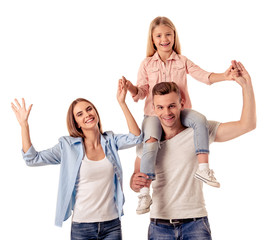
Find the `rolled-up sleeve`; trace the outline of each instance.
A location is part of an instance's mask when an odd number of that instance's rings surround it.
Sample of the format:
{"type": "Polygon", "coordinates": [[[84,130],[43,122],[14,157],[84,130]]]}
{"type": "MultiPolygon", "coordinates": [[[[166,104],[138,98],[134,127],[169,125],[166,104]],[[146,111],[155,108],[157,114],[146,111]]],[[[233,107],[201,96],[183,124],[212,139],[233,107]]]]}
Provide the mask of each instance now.
{"type": "Polygon", "coordinates": [[[61,162],[61,156],[60,143],[58,143],[58,144],[51,148],[46,150],[40,151],[41,152],[36,151],[33,145],[32,145],[25,154],[22,150],[22,153],[23,158],[25,161],[26,165],[31,166],[42,166],[47,165],[60,164],[61,162]]]}
{"type": "Polygon", "coordinates": [[[135,146],[143,141],[143,134],[141,130],[141,134],[139,136],[135,136],[135,135],[131,133],[127,134],[114,134],[114,141],[116,145],[118,150],[120,150],[130,148],[135,146]]]}
{"type": "Polygon", "coordinates": [[[195,64],[190,60],[185,57],[184,56],[185,60],[186,70],[188,74],[189,74],[194,78],[199,81],[209,85],[211,85],[211,82],[209,81],[209,77],[212,72],[208,72],[202,69],[198,66],[195,64]]]}

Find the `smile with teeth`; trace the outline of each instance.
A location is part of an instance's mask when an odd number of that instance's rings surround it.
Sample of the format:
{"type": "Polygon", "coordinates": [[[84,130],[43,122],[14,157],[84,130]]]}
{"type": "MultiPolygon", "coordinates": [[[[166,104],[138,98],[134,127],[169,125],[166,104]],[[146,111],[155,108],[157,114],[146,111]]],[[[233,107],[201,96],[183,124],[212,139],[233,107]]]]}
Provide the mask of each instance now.
{"type": "Polygon", "coordinates": [[[94,117],[92,117],[88,119],[84,122],[87,124],[93,121],[94,119],[94,117]]]}
{"type": "Polygon", "coordinates": [[[166,121],[170,121],[170,120],[174,119],[174,116],[170,116],[166,117],[162,117],[162,119],[166,121]]]}
{"type": "Polygon", "coordinates": [[[168,46],[170,43],[171,42],[167,43],[159,44],[162,46],[168,46]]]}

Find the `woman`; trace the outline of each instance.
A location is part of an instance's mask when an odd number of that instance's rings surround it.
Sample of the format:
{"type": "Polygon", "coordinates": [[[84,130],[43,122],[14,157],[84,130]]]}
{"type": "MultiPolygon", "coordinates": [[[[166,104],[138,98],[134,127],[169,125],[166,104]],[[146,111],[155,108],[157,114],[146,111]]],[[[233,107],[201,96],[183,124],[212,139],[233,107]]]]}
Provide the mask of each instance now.
{"type": "Polygon", "coordinates": [[[129,110],[125,102],[126,92],[126,81],[119,79],[117,98],[126,119],[130,133],[125,135],[119,134],[117,135],[112,132],[102,132],[100,118],[97,110],[93,104],[85,99],[76,99],[70,106],[67,115],[67,125],[70,136],[61,137],[58,144],[50,149],[38,152],[34,148],[31,142],[29,131],[28,120],[32,105],[26,110],[25,102],[22,98],[22,107],[16,98],[12,104],[12,108],[21,127],[23,157],[28,166],[39,166],[51,164],[61,164],[60,178],[59,185],[55,224],[59,226],[70,217],[73,209],[71,236],[71,240],[82,239],[101,239],[110,240],[122,239],[121,234],[121,225],[120,218],[123,214],[122,209],[124,198],[122,188],[122,170],[117,150],[131,147],[143,141],[141,136],[139,127],[129,110]]]}

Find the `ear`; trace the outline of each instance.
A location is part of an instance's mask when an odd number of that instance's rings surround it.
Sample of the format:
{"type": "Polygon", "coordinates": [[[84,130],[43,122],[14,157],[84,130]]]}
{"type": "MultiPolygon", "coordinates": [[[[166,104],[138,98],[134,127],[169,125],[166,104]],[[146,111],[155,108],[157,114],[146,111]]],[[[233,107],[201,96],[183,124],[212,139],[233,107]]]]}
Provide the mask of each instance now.
{"type": "Polygon", "coordinates": [[[185,99],[182,98],[180,102],[181,108],[181,110],[183,110],[185,105],[185,99]]]}

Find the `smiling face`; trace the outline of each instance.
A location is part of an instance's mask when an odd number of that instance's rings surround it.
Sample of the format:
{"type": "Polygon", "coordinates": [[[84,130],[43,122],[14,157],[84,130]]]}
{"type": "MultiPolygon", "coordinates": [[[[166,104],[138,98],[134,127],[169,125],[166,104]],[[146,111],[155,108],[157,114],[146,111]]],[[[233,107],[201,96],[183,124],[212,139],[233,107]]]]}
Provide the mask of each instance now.
{"type": "Polygon", "coordinates": [[[175,36],[174,35],[174,31],[169,27],[165,25],[160,25],[156,27],[155,28],[152,33],[152,39],[154,44],[157,49],[158,52],[172,53],[173,49],[175,36]]]}
{"type": "Polygon", "coordinates": [[[93,106],[89,103],[85,101],[80,101],[82,102],[78,102],[74,107],[73,111],[73,115],[79,129],[80,128],[84,133],[84,131],[93,129],[98,128],[98,124],[99,120],[98,116],[93,106]]]}
{"type": "Polygon", "coordinates": [[[181,127],[180,114],[181,110],[183,110],[183,101],[180,101],[180,98],[178,94],[174,92],[173,92],[163,95],[155,95],[153,99],[155,113],[159,119],[163,128],[174,128],[179,128],[181,127]]]}

